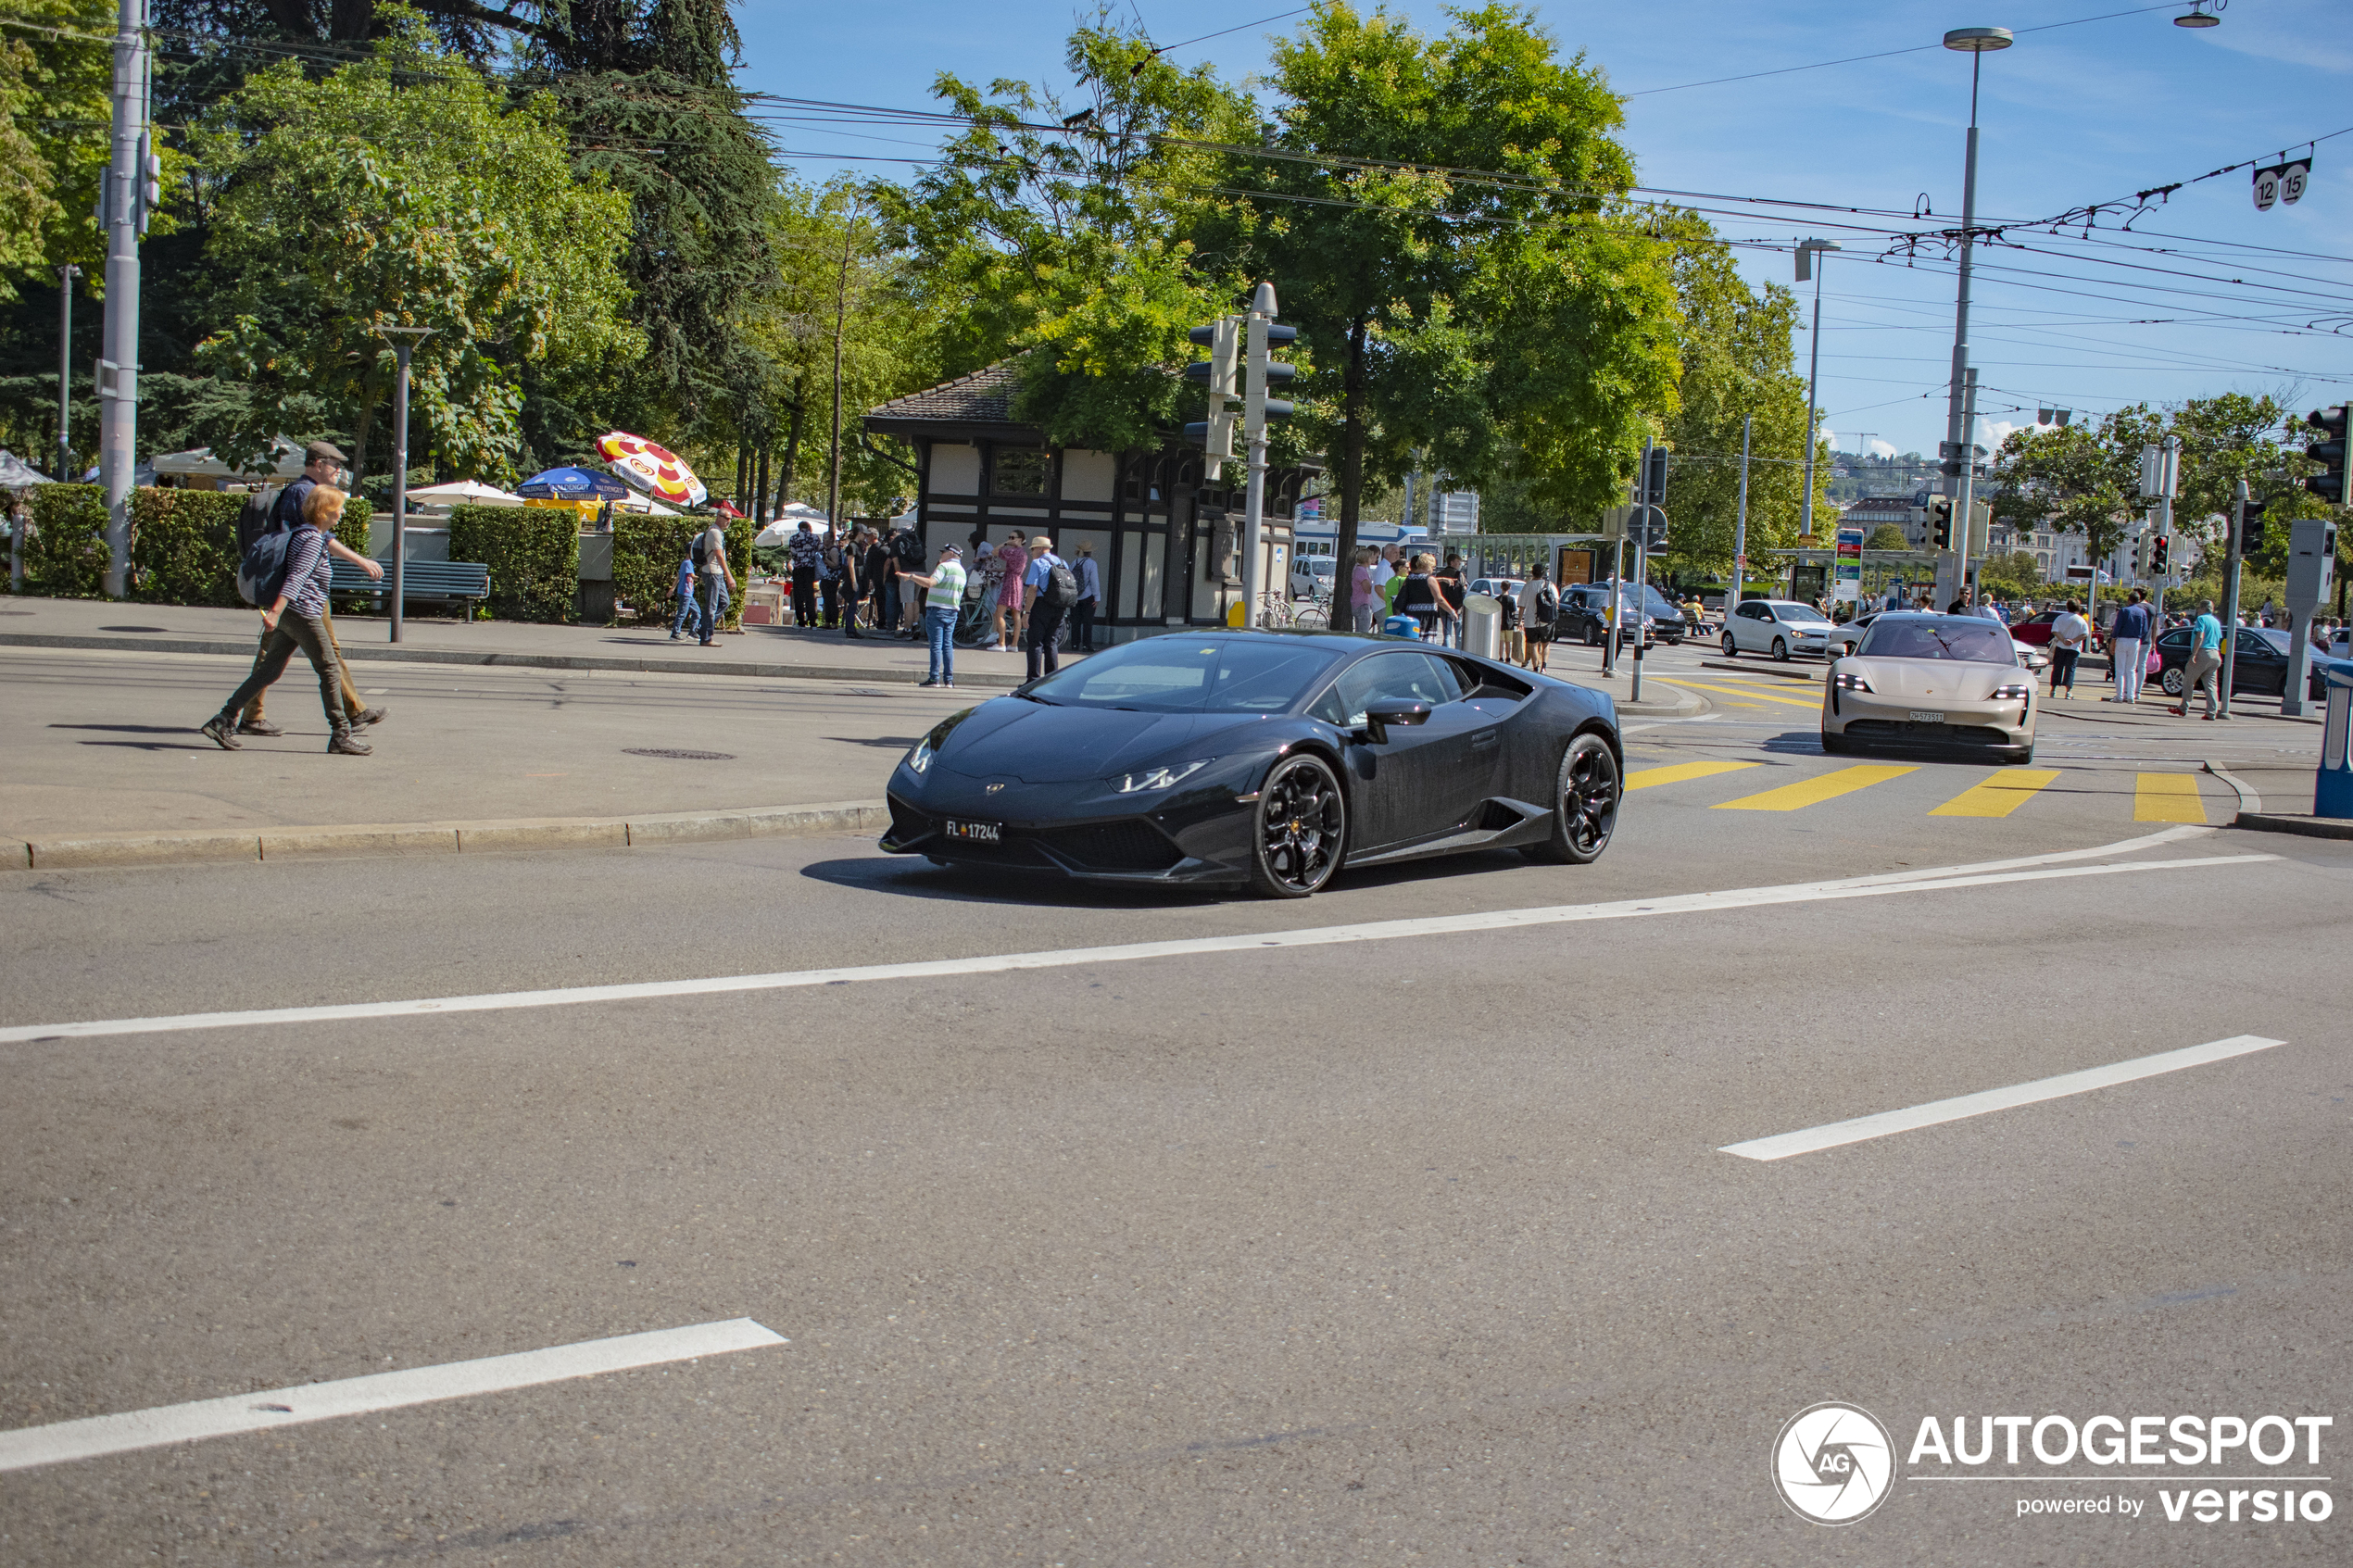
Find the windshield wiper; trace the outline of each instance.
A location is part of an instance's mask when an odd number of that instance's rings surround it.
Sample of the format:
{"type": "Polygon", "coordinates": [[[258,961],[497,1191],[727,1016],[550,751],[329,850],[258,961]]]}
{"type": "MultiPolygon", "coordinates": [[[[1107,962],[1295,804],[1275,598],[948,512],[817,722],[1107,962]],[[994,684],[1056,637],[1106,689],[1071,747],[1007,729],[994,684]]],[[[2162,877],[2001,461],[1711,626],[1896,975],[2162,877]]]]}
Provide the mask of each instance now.
{"type": "Polygon", "coordinates": [[[1017,691],[1010,695],[1045,706],[1061,706],[1050,700],[1026,691],[1017,691]]]}

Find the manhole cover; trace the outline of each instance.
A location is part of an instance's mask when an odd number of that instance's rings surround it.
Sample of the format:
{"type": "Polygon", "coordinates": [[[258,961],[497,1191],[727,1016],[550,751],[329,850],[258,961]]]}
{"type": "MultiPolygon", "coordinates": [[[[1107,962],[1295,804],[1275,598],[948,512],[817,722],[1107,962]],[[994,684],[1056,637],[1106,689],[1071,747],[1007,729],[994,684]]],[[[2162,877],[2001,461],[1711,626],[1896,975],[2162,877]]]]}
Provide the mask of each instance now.
{"type": "Polygon", "coordinates": [[[699,750],[662,748],[623,748],[626,755],[673,759],[699,760],[735,760],[733,754],[699,750]]]}

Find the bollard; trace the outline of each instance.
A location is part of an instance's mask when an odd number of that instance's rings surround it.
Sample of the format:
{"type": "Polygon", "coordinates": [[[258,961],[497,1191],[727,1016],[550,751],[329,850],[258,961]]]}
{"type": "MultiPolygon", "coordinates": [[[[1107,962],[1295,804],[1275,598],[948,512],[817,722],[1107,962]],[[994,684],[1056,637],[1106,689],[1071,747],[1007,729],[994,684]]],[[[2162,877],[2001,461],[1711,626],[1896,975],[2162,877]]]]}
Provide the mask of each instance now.
{"type": "Polygon", "coordinates": [[[2321,760],[2316,777],[2313,814],[2317,817],[2353,819],[2353,660],[2315,656],[2312,662],[2326,679],[2328,701],[2323,729],[2321,760]]]}
{"type": "Polygon", "coordinates": [[[1467,596],[1465,604],[1463,646],[1466,652],[1491,659],[1501,658],[1502,607],[1499,600],[1489,595],[1474,594],[1467,596]]]}

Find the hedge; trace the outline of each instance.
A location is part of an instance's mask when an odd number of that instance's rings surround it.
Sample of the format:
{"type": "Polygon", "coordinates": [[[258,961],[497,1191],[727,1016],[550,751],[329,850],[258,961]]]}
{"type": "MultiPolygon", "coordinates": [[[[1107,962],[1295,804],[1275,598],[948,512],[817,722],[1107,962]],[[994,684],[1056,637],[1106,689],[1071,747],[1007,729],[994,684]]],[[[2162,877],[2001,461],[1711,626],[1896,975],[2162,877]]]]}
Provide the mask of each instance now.
{"type": "Polygon", "coordinates": [[[237,607],[243,604],[236,590],[236,521],[247,496],[234,493],[144,487],[134,491],[132,512],[133,523],[132,598],[155,603],[237,607]]]}
{"type": "Polygon", "coordinates": [[[101,597],[109,558],[104,536],[107,517],[102,490],[94,485],[54,483],[34,488],[31,494],[32,525],[21,550],[26,592],[55,597],[101,597]]]}
{"type": "Polygon", "coordinates": [[[578,513],[569,508],[459,505],[449,513],[449,559],[480,563],[489,568],[491,593],[488,606],[497,618],[527,621],[561,622],[573,620],[578,585],[578,513]]]}
{"type": "MultiPolygon", "coordinates": [[[[680,563],[688,557],[694,537],[709,526],[709,519],[686,516],[669,518],[623,513],[615,518],[613,568],[616,600],[630,607],[641,623],[667,623],[676,612],[675,588],[680,563]]],[[[749,520],[736,520],[726,528],[727,556],[737,583],[724,625],[729,629],[739,627],[744,597],[742,587],[749,578],[755,528],[749,520]]]]}

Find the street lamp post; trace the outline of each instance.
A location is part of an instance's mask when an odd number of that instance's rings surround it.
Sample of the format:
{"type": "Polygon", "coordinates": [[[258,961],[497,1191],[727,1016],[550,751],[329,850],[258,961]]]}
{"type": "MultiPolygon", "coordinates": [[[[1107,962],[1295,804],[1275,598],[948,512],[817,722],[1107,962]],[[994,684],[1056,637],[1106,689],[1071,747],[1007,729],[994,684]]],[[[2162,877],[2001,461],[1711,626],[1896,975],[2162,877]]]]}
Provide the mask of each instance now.
{"type": "Polygon", "coordinates": [[[70,415],[72,289],[74,280],[83,275],[78,266],[69,263],[60,266],[60,318],[57,450],[54,478],[60,483],[70,482],[69,419],[70,415]]]}
{"type": "Polygon", "coordinates": [[[396,356],[396,374],[394,401],[393,526],[390,596],[389,642],[402,641],[404,612],[406,476],[409,465],[409,399],[411,355],[416,345],[433,332],[420,327],[379,325],[375,330],[389,340],[396,356]]]}
{"type": "MultiPolygon", "coordinates": [[[[1944,493],[1955,499],[1957,514],[1968,487],[1963,481],[1973,455],[1965,450],[1970,436],[1970,422],[1965,407],[1974,239],[1974,222],[1979,145],[1978,104],[1982,54],[2010,47],[2015,38],[2008,29],[1972,26],[1946,31],[1943,41],[1945,49],[1972,55],[1970,117],[1967,133],[1961,246],[1959,260],[1955,336],[1951,360],[1946,445],[1944,493]],[[1951,467],[1956,459],[1964,466],[1958,472],[1951,467]]],[[[1957,516],[1956,526],[1967,530],[1966,517],[1957,516]]],[[[1963,584],[1957,577],[1952,587],[1957,597],[1963,584]]],[[[1967,533],[1962,534],[1965,557],[1967,533]]]]}
{"type": "Polygon", "coordinates": [[[1813,312],[1812,344],[1809,370],[1807,439],[1805,458],[1805,487],[1802,500],[1801,536],[1813,536],[1814,472],[1818,442],[1818,395],[1821,289],[1820,271],[1814,263],[1818,254],[1834,253],[1843,248],[1835,242],[1811,237],[1796,247],[1796,280],[1803,282],[1811,277],[1816,285],[1813,312]]]}

